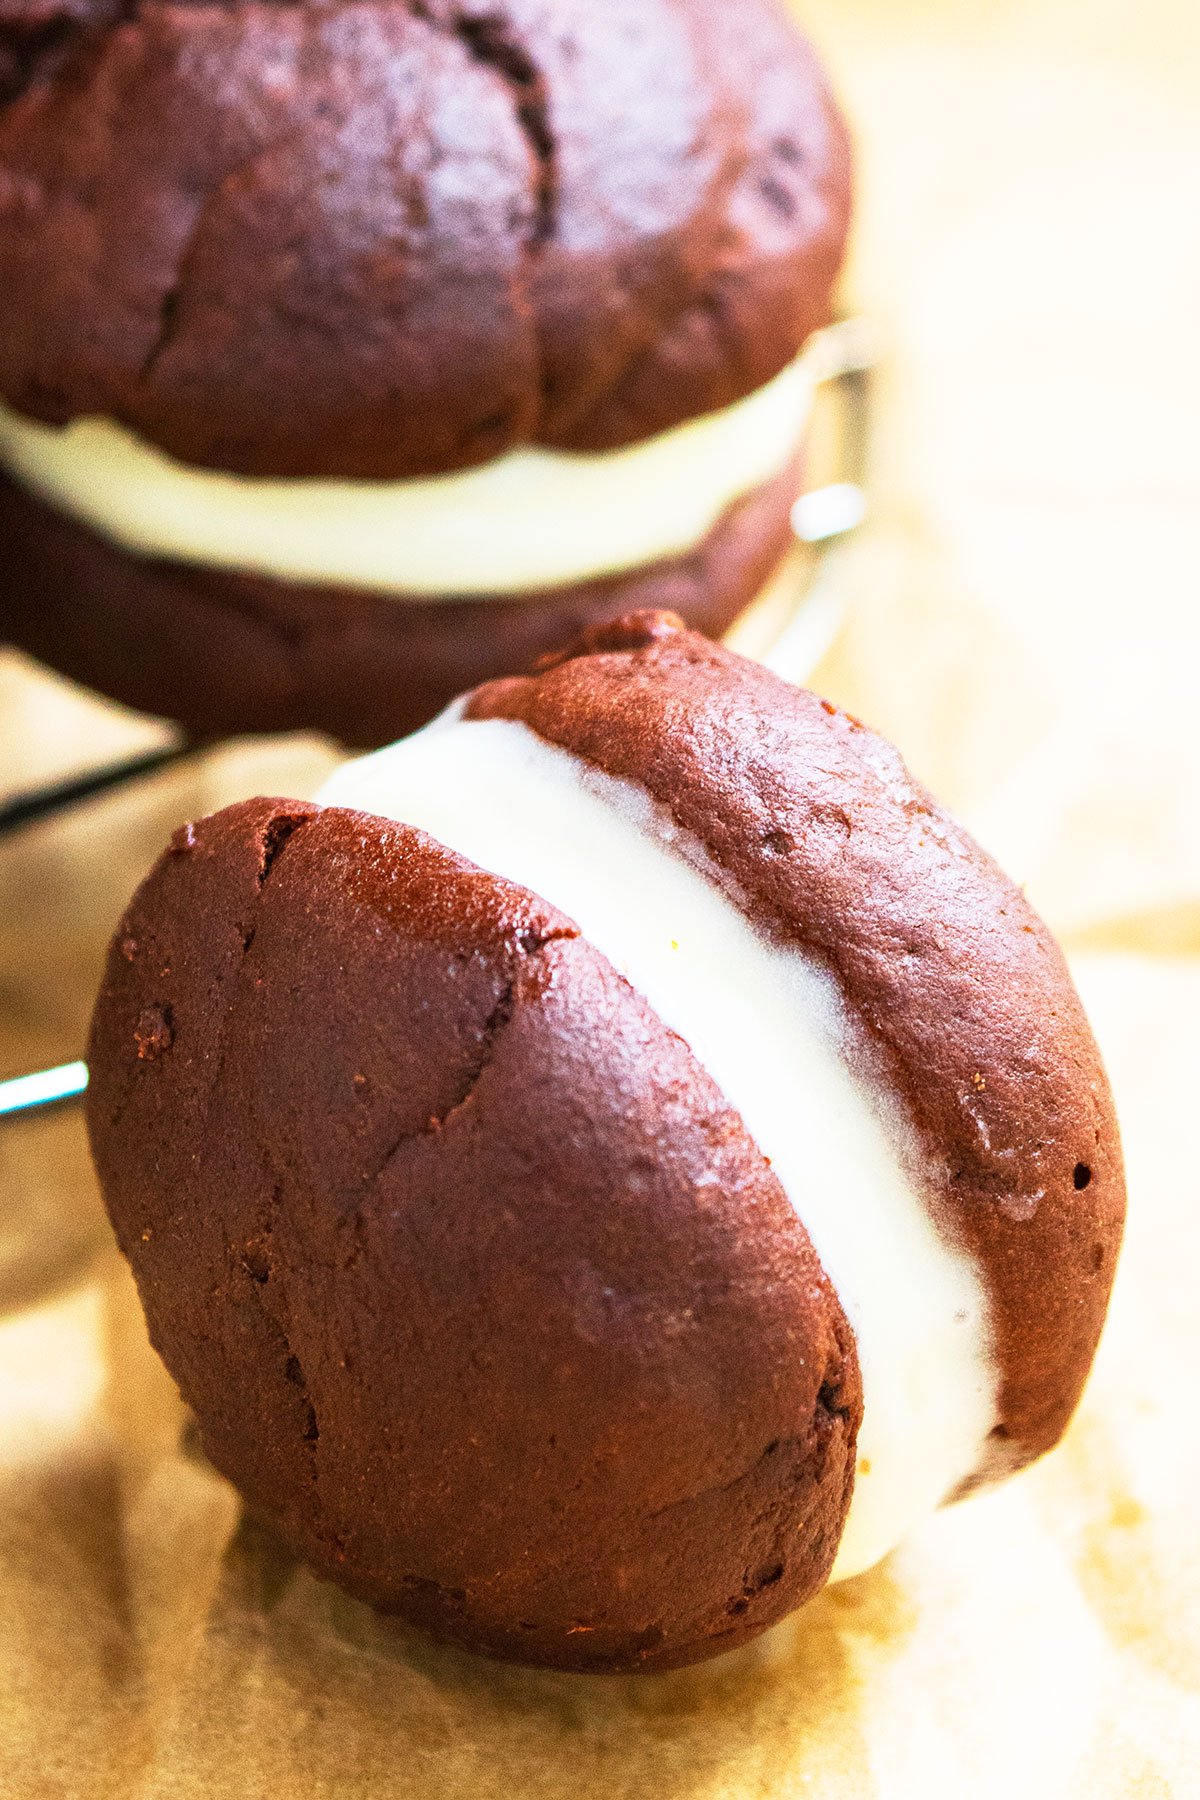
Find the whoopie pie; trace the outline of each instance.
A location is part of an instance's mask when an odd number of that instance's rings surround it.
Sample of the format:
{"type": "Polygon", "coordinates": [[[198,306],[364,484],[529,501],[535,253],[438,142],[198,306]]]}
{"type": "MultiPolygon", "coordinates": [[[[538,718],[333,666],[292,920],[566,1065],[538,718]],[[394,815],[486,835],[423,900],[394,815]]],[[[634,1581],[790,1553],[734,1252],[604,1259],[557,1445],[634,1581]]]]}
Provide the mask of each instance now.
{"type": "Polygon", "coordinates": [[[472,1649],[503,1658],[584,1670],[658,1669],[707,1657],[746,1641],[836,1579],[870,1568],[931,1510],[1025,1465],[1056,1443],[1076,1406],[1104,1319],[1125,1212],[1121,1152],[1106,1075],[1058,947],[1017,888],[908,774],[896,751],[850,716],[655,612],[604,628],[533,674],[483,685],[414,737],[341,768],[316,804],[257,798],[181,829],[117,929],[91,1035],[89,1125],[102,1188],[158,1349],[198,1418],[208,1454],[303,1559],[357,1595],[472,1649]]]}
{"type": "Polygon", "coordinates": [[[242,0],[199,6],[171,0],[7,0],[0,14],[0,633],[77,679],[201,734],[316,727],[366,747],[424,723],[467,686],[521,669],[574,632],[635,605],[670,606],[703,631],[719,635],[759,591],[784,557],[815,368],[808,341],[828,321],[851,210],[848,136],[814,55],[779,0],[242,0]]]}

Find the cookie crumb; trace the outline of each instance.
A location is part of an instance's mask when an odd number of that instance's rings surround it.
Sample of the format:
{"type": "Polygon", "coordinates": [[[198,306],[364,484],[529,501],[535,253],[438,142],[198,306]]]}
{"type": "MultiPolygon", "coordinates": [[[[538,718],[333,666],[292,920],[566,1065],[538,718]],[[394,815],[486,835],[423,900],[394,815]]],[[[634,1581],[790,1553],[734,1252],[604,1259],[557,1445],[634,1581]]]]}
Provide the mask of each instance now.
{"type": "Polygon", "coordinates": [[[139,1060],[156,1060],[171,1049],[174,1039],[173,1023],[168,1008],[150,1007],[142,1012],[135,1027],[134,1034],[139,1060]]]}

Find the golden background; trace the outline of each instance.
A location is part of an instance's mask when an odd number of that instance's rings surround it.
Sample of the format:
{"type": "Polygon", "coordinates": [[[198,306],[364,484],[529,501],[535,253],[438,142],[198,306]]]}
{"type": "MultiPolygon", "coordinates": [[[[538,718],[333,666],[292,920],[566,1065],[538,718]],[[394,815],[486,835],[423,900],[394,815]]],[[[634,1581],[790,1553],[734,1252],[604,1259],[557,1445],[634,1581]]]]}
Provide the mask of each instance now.
{"type": "MultiPolygon", "coordinates": [[[[1009,1486],[940,1516],[878,1572],[831,1592],[748,1652],[682,1676],[607,1681],[496,1669],[429,1646],[320,1586],[240,1522],[233,1494],[188,1450],[174,1393],[153,1359],[98,1207],[76,1114],[0,1128],[0,1796],[470,1797],[474,1800],[718,1800],[718,1796],[1092,1800],[1200,1795],[1200,1180],[1194,1143],[1200,1046],[1200,20],[1182,0],[811,0],[801,11],[827,54],[859,132],[862,207],[849,295],[880,324],[886,352],[870,527],[841,567],[851,621],[813,683],[882,727],[1020,879],[1065,939],[1111,1068],[1126,1133],[1133,1213],[1109,1329],[1086,1401],[1062,1452],[1009,1486]]],[[[331,759],[316,742],[243,747],[0,849],[0,1074],[76,1053],[108,928],[175,821],[244,791],[309,791],[331,759]]],[[[2,780],[15,784],[149,734],[10,656],[0,659],[2,780]]]]}

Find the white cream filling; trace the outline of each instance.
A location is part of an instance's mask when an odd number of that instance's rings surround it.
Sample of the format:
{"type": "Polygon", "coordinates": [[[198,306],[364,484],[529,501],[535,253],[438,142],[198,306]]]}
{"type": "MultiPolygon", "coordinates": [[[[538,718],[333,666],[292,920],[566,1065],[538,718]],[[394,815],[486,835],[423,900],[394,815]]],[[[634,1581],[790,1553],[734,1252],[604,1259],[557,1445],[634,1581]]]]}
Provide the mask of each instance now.
{"type": "Polygon", "coordinates": [[[185,466],[111,420],[91,417],[57,428],[25,418],[0,403],[0,466],[38,497],[134,553],[209,567],[411,597],[504,596],[614,574],[687,553],[701,543],[731,504],[783,472],[800,443],[821,371],[820,340],[772,381],[737,404],[625,449],[595,455],[522,448],[479,468],[435,478],[385,482],[246,478],[185,466]]]}
{"type": "Polygon", "coordinates": [[[641,787],[607,777],[515,722],[463,720],[457,707],[412,738],[340,768],[321,791],[320,800],[416,825],[478,865],[535,892],[565,912],[691,1048],[764,1151],[809,1235],[856,1334],[865,1405],[853,1499],[833,1575],[846,1578],[873,1566],[978,1467],[995,1416],[996,1376],[990,1361],[984,1289],[972,1260],[942,1239],[904,1166],[897,1109],[852,1077],[845,1055],[846,1021],[835,982],[801,954],[769,942],[697,866],[694,852],[641,787]]]}

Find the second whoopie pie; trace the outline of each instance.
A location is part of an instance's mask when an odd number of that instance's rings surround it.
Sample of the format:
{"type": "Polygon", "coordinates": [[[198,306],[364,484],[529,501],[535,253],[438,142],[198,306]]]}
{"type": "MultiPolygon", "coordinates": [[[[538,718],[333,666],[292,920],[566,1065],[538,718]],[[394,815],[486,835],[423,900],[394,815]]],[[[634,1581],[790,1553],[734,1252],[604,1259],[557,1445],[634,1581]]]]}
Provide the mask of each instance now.
{"type": "Polygon", "coordinates": [[[908,773],[894,749],[842,712],[657,614],[609,626],[532,676],[485,685],[420,734],[340,769],[316,803],[254,799],[182,829],[141,889],[115,936],[90,1042],[89,1128],[105,1200],[136,1277],[153,1339],[198,1417],[211,1458],[322,1575],[467,1647],[520,1661],[591,1670],[662,1668],[732,1649],[835,1580],[867,1570],[940,1504],[1023,1466],[1057,1442],[1077,1402],[1105,1316],[1125,1210],[1120,1145],[1105,1073],[1058,947],[1020,893],[908,773]]]}
{"type": "Polygon", "coordinates": [[[759,590],[786,550],[811,374],[801,352],[828,316],[851,211],[848,137],[813,54],[776,0],[503,0],[299,0],[284,6],[119,6],[115,0],[16,0],[0,22],[0,631],[77,679],[203,733],[316,726],[358,745],[382,742],[424,720],[461,689],[520,666],[573,631],[636,604],[669,605],[707,633],[720,633],[759,590]]]}

